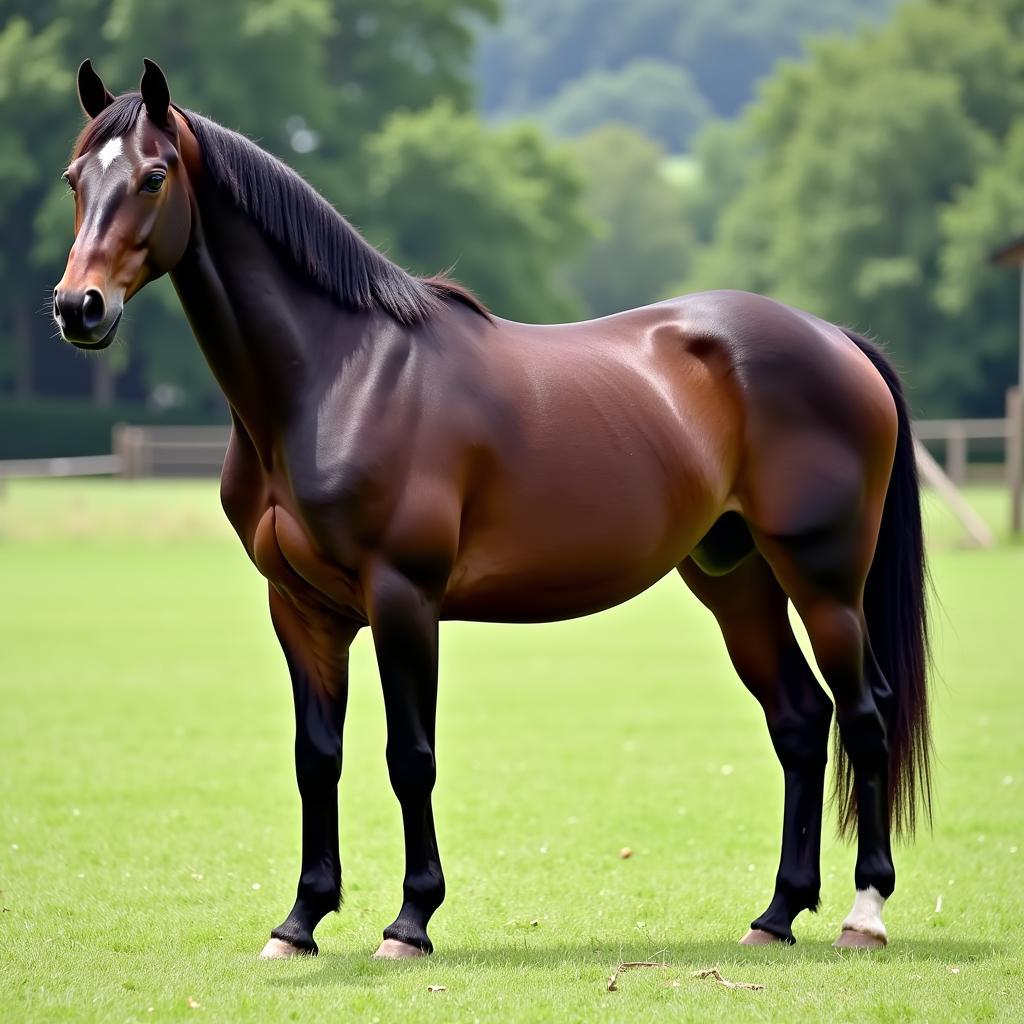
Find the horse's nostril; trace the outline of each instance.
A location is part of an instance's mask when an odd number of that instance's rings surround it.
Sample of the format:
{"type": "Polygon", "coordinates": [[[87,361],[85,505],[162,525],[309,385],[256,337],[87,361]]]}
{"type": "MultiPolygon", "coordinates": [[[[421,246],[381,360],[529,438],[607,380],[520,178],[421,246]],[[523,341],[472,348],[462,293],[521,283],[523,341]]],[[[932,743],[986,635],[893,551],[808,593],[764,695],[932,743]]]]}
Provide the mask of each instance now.
{"type": "Polygon", "coordinates": [[[84,328],[89,331],[93,330],[102,322],[104,314],[104,302],[102,294],[96,289],[88,289],[85,294],[82,309],[82,323],[84,328]]]}

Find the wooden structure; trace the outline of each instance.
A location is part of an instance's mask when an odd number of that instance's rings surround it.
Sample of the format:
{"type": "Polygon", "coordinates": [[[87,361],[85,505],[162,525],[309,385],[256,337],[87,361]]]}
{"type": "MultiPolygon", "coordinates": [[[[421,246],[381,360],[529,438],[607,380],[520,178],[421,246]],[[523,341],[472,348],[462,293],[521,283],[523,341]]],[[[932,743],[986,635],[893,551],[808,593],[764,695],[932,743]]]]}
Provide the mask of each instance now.
{"type": "Polygon", "coordinates": [[[1011,532],[1018,536],[1024,529],[1024,414],[1022,410],[1024,391],[1024,236],[1019,236],[992,252],[990,259],[998,265],[1017,269],[1020,276],[1019,327],[1019,353],[1017,386],[1007,393],[1007,415],[1013,429],[1008,439],[1007,456],[1008,479],[1011,492],[1011,532]]]}
{"type": "Polygon", "coordinates": [[[230,426],[134,426],[119,424],[113,429],[113,452],[120,458],[121,474],[127,477],[203,477],[216,476],[220,473],[230,434],[230,426]]]}

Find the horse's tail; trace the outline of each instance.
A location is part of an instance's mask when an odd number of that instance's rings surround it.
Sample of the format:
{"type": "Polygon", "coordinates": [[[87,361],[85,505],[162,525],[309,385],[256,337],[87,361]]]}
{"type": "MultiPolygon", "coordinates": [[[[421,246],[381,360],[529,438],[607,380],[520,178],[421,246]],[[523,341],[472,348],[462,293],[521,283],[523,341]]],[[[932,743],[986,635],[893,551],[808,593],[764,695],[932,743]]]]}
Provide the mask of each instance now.
{"type": "MultiPolygon", "coordinates": [[[[875,344],[847,330],[847,335],[869,359],[892,393],[898,416],[898,439],[875,554],[866,583],[864,608],[867,630],[874,655],[891,689],[893,704],[887,725],[889,745],[888,800],[892,831],[897,838],[912,838],[920,811],[931,826],[930,730],[927,697],[927,678],[929,654],[926,602],[927,577],[919,487],[910,418],[900,379],[892,364],[875,344]]],[[[850,764],[835,733],[835,772],[834,791],[840,836],[851,838],[855,832],[857,807],[850,764]]]]}

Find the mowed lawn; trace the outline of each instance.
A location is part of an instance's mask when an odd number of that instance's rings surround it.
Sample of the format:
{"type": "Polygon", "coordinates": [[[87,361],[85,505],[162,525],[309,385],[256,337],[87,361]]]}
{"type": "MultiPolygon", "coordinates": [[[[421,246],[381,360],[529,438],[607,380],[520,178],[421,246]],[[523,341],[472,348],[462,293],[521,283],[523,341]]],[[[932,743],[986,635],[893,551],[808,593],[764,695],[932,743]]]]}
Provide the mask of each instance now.
{"type": "MultiPolygon", "coordinates": [[[[298,872],[298,804],[291,767],[292,716],[287,675],[266,615],[266,589],[221,518],[214,484],[11,483],[0,508],[0,1020],[592,1021],[679,1020],[961,1021],[1024,1020],[1024,546],[980,552],[957,548],[955,527],[940,509],[930,509],[933,576],[941,604],[935,611],[936,820],[934,833],[897,852],[898,888],[886,912],[892,945],[880,954],[838,953],[830,946],[853,897],[853,853],[825,828],[822,912],[798,918],[796,948],[744,949],[735,943],[771,894],[780,833],[781,779],[758,708],[731,673],[713,621],[674,577],[622,608],[585,620],[549,626],[443,625],[436,816],[449,893],[430,930],[438,953],[419,963],[374,962],[369,958],[400,903],[402,856],[399,813],[386,778],[382,706],[368,635],[357,640],[342,786],[342,838],[347,904],[319,927],[320,958],[266,963],[255,956],[290,905],[298,872]],[[623,973],[612,993],[606,980],[619,961],[649,957],[668,966],[623,973]],[[763,991],[731,990],[692,973],[714,967],[727,979],[764,985],[763,991]]],[[[981,511],[1003,525],[1004,495],[979,494],[981,511]]]]}

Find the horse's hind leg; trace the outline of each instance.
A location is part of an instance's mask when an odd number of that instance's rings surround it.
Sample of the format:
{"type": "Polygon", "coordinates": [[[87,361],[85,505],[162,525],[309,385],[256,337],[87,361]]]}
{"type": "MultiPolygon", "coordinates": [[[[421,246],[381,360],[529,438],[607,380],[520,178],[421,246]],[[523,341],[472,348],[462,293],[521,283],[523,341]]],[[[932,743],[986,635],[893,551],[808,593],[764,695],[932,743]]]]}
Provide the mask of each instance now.
{"type": "Polygon", "coordinates": [[[754,944],[777,941],[794,942],[791,923],[803,909],[817,909],[820,889],[820,844],[824,778],[832,707],[802,655],[787,618],[787,598],[764,559],[755,551],[724,575],[712,575],[699,567],[698,561],[713,572],[725,567],[714,562],[724,546],[734,545],[737,531],[747,532],[740,522],[726,523],[722,523],[679,569],[690,590],[715,614],[737,673],[764,709],[771,740],[783,769],[785,790],[781,857],[773,896],[767,910],[754,921],[743,943],[754,944]]]}
{"type": "Polygon", "coordinates": [[[838,519],[833,527],[780,536],[756,535],[758,545],[805,624],[818,666],[834,697],[840,737],[852,767],[857,805],[857,858],[855,872],[856,900],[836,945],[873,948],[885,945],[887,938],[880,912],[895,886],[895,871],[891,854],[888,797],[889,781],[889,747],[887,723],[891,717],[891,690],[872,653],[863,611],[862,598],[878,523],[866,510],[861,516],[838,519]]]}

